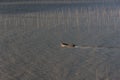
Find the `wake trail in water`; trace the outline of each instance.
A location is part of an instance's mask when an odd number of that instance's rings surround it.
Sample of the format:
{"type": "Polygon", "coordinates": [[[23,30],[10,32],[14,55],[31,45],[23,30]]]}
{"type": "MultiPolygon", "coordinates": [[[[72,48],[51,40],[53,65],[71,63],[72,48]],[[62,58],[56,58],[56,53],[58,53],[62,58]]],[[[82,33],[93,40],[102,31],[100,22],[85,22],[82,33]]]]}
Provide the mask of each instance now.
{"type": "Polygon", "coordinates": [[[120,49],[120,47],[116,47],[108,46],[109,47],[101,46],[75,46],[75,48],[86,49],[92,48],[93,49],[120,49]]]}

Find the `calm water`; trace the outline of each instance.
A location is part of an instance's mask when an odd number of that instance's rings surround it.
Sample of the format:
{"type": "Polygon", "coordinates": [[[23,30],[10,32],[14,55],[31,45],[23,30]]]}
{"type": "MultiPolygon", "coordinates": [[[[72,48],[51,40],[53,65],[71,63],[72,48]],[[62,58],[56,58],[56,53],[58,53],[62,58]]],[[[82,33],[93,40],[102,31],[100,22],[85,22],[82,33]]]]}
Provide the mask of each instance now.
{"type": "Polygon", "coordinates": [[[27,4],[19,5],[4,5],[0,6],[0,79],[5,80],[62,80],[119,80],[120,78],[119,73],[120,75],[120,61],[119,63],[120,50],[116,47],[120,47],[120,26],[119,28],[120,22],[120,10],[119,5],[111,4],[70,4],[56,4],[58,5],[52,4],[51,5],[45,4],[27,4]],[[62,41],[74,43],[80,46],[85,45],[90,46],[92,47],[88,49],[76,48],[71,48],[69,49],[60,47],[60,42],[62,41]],[[113,47],[112,49],[107,48],[97,49],[91,46],[96,46],[113,47]]]}

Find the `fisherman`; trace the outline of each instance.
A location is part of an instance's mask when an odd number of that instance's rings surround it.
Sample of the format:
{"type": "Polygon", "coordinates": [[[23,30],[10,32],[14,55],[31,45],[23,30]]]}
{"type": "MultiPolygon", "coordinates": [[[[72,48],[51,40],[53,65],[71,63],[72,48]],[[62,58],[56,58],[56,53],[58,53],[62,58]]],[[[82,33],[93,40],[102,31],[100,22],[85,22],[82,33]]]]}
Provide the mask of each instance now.
{"type": "Polygon", "coordinates": [[[74,44],[70,44],[61,42],[61,47],[66,48],[73,48],[77,46],[74,44]]]}

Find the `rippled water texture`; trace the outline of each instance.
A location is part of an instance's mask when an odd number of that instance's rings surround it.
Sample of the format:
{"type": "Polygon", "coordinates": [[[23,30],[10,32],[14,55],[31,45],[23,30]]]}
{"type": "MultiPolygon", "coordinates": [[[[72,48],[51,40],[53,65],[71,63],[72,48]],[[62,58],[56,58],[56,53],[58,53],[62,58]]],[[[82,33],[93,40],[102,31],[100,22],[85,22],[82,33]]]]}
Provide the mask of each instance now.
{"type": "Polygon", "coordinates": [[[90,4],[86,3],[70,4],[33,4],[14,4],[0,5],[0,80],[120,80],[120,51],[119,46],[120,48],[120,6],[117,4],[90,4]],[[87,46],[90,48],[61,48],[60,43],[61,41],[75,44],[79,46],[87,46]],[[104,48],[96,48],[93,46],[101,46],[104,48]],[[112,48],[105,48],[110,47],[112,48]]]}

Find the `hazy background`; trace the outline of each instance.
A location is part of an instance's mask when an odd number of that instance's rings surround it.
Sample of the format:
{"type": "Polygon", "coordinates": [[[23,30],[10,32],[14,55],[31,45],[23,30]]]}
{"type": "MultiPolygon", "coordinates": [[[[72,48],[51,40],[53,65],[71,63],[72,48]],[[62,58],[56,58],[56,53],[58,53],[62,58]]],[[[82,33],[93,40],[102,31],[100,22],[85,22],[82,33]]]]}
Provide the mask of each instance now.
{"type": "Polygon", "coordinates": [[[26,0],[26,2],[22,1],[20,3],[15,0],[11,0],[14,2],[10,2],[10,0],[3,1],[1,0],[0,7],[0,80],[120,80],[120,49],[115,47],[120,47],[120,8],[118,0],[110,2],[106,3],[102,2],[102,1],[97,3],[93,1],[86,3],[81,3],[82,0],[77,3],[67,3],[68,0],[64,2],[59,3],[59,2],[55,3],[51,1],[43,3],[39,2],[42,0],[35,0],[39,3],[33,3],[26,0]],[[63,41],[73,43],[81,46],[84,45],[91,46],[89,49],[75,48],[60,48],[60,42],[63,41]],[[92,48],[94,46],[104,46],[106,48],[98,49],[92,48]],[[106,47],[112,47],[114,48],[108,48],[106,47]]]}

